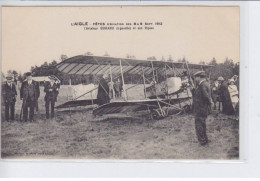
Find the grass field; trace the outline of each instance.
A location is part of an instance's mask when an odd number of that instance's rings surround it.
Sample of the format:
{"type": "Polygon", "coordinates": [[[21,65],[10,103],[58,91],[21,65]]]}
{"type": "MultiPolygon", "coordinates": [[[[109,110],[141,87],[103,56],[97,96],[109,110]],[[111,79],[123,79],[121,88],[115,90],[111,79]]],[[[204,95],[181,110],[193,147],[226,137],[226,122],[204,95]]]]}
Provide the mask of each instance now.
{"type": "MultiPolygon", "coordinates": [[[[45,109],[43,100],[44,94],[41,88],[41,96],[39,100],[39,113],[35,115],[36,122],[32,123],[21,123],[17,121],[10,122],[2,121],[1,130],[1,152],[2,158],[18,158],[29,159],[33,158],[48,159],[121,159],[239,159],[239,132],[238,121],[228,119],[223,115],[214,116],[215,114],[210,115],[207,120],[207,132],[208,136],[211,141],[208,147],[199,146],[195,132],[194,123],[194,119],[192,115],[173,115],[161,120],[149,120],[144,117],[137,118],[127,117],[120,115],[114,115],[93,119],[91,111],[81,108],[68,111],[56,111],[55,120],[45,120],[45,109]]],[[[66,86],[61,88],[57,105],[66,102],[67,98],[66,91],[66,86]]],[[[18,100],[16,104],[16,117],[18,121],[22,101],[18,100]]]]}

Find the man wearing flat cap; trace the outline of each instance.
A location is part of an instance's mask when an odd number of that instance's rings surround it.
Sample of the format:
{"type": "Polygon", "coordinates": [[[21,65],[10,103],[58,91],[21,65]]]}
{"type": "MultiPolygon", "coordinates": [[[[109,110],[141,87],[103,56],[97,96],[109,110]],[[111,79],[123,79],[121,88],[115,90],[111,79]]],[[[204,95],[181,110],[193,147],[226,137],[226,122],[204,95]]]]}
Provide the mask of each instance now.
{"type": "Polygon", "coordinates": [[[210,85],[206,79],[206,75],[204,71],[199,71],[194,74],[195,80],[197,85],[194,92],[193,99],[193,109],[195,116],[195,125],[196,133],[198,140],[202,146],[207,145],[208,143],[208,139],[206,133],[206,121],[207,117],[210,113],[212,103],[210,85]]]}
{"type": "Polygon", "coordinates": [[[20,91],[20,97],[23,102],[22,108],[23,110],[23,121],[27,121],[28,120],[31,122],[35,121],[34,120],[34,115],[35,103],[37,99],[38,99],[40,95],[40,91],[38,82],[37,82],[32,79],[32,75],[31,72],[28,72],[24,75],[26,75],[26,79],[23,82],[20,91]],[[29,120],[28,117],[28,108],[29,110],[29,120]]]}
{"type": "Polygon", "coordinates": [[[15,106],[16,99],[17,93],[15,85],[13,81],[13,74],[12,76],[11,74],[6,76],[6,82],[2,87],[2,93],[5,109],[5,121],[14,120],[15,106]]]}
{"type": "Polygon", "coordinates": [[[46,94],[44,98],[45,102],[46,114],[46,119],[49,119],[50,116],[49,111],[51,105],[51,119],[54,118],[54,113],[55,101],[56,103],[59,87],[59,86],[56,82],[56,77],[54,76],[49,76],[50,81],[46,82],[44,86],[44,91],[46,94]]]}

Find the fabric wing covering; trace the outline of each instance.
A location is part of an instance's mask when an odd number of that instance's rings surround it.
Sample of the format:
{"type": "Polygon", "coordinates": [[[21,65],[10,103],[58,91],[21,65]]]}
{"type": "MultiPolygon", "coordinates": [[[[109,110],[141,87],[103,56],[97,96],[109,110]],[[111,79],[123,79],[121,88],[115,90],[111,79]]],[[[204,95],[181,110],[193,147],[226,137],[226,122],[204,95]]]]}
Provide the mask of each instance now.
{"type": "MultiPolygon", "coordinates": [[[[111,73],[117,77],[121,75],[121,73],[130,75],[138,75],[142,76],[144,74],[145,77],[152,77],[155,72],[157,76],[159,75],[164,77],[166,72],[168,77],[180,77],[188,68],[191,74],[195,73],[196,71],[203,70],[207,71],[208,68],[213,67],[209,65],[189,64],[178,62],[166,62],[160,61],[140,60],[123,58],[119,58],[96,56],[89,56],[79,55],[65,60],[56,65],[57,69],[62,72],[67,74],[74,75],[87,75],[100,76],[104,74],[109,74],[111,73]]],[[[71,86],[70,91],[72,95],[72,100],[61,105],[56,108],[62,108],[78,106],[84,106],[94,104],[96,104],[96,97],[97,85],[91,84],[87,85],[77,85],[71,86]],[[91,92],[93,94],[85,94],[91,92]]],[[[95,110],[95,114],[104,114],[104,110],[115,113],[124,112],[124,109],[130,109],[129,106],[134,110],[139,110],[144,107],[145,109],[147,105],[153,106],[152,105],[157,104],[156,100],[141,100],[140,99],[136,101],[132,100],[127,103],[123,102],[114,102],[100,107],[101,109],[95,110]],[[113,109],[111,111],[110,105],[113,109]]],[[[125,90],[129,92],[130,87],[125,90]]],[[[190,99],[188,97],[180,99],[190,99]]],[[[178,98],[173,100],[179,100],[178,98]]],[[[171,90],[174,92],[176,90],[171,90]]]]}
{"type": "MultiPolygon", "coordinates": [[[[167,71],[167,76],[180,76],[183,71],[187,69],[187,64],[180,62],[168,62],[158,61],[140,60],[123,58],[119,58],[96,56],[89,56],[79,55],[65,60],[60,63],[56,65],[59,71],[69,74],[86,75],[98,75],[109,74],[111,70],[113,75],[121,74],[120,59],[121,61],[122,69],[123,73],[126,73],[130,75],[135,75],[137,74],[142,75],[144,71],[144,76],[152,76],[153,72],[152,66],[156,72],[161,75],[165,76],[165,68],[167,71]]],[[[212,66],[208,65],[192,64],[188,64],[188,67],[191,73],[193,73],[199,70],[205,70],[212,66]]]]}
{"type": "Polygon", "coordinates": [[[69,86],[69,90],[70,96],[73,100],[83,100],[90,99],[88,100],[95,99],[97,98],[97,86],[93,84],[83,85],[84,84],[79,84],[77,85],[69,86]],[[89,94],[84,94],[87,92],[89,92],[89,94]],[[92,90],[94,91],[91,91],[92,90]]]}

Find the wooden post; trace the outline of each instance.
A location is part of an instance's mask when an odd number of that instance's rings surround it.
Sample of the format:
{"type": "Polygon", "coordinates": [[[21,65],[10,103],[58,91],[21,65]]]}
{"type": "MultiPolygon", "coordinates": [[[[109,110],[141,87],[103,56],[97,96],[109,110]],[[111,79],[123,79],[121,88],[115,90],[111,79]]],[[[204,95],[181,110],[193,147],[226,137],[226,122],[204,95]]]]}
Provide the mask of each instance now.
{"type": "Polygon", "coordinates": [[[147,98],[146,93],[146,88],[145,77],[143,69],[143,65],[141,68],[142,68],[142,72],[143,80],[144,88],[144,92],[145,98],[147,98]]]}
{"type": "Polygon", "coordinates": [[[155,79],[155,75],[154,68],[152,60],[151,62],[153,74],[153,80],[155,81],[154,83],[154,87],[156,98],[157,96],[157,90],[156,92],[157,83],[155,79]]]}
{"type": "Polygon", "coordinates": [[[93,100],[92,91],[90,92],[91,94],[91,100],[92,106],[92,110],[94,110],[94,105],[93,107],[94,103],[93,100]]]}
{"type": "Polygon", "coordinates": [[[155,73],[156,80],[158,83],[158,72],[156,68],[155,73]]]}
{"type": "MultiPolygon", "coordinates": [[[[111,86],[113,86],[113,81],[111,67],[110,63],[109,66],[110,72],[111,86]]],[[[113,87],[112,88],[112,98],[114,99],[115,98],[114,95],[115,94],[114,91],[113,87]]]]}
{"type": "Polygon", "coordinates": [[[125,89],[124,79],[123,72],[121,58],[120,60],[120,66],[122,79],[122,83],[123,85],[122,84],[123,88],[123,92],[125,100],[127,100],[125,89]]]}
{"type": "Polygon", "coordinates": [[[166,61],[165,63],[165,68],[164,66],[165,72],[165,81],[167,78],[167,72],[166,61]]]}
{"type": "Polygon", "coordinates": [[[154,71],[153,62],[151,60],[152,69],[153,75],[154,80],[155,79],[155,75],[154,71]]]}
{"type": "Polygon", "coordinates": [[[69,84],[71,87],[71,78],[69,78],[69,84]]]}
{"type": "Polygon", "coordinates": [[[165,81],[166,89],[167,99],[168,97],[168,92],[167,79],[167,72],[166,61],[165,63],[165,68],[164,66],[165,70],[165,81]]]}

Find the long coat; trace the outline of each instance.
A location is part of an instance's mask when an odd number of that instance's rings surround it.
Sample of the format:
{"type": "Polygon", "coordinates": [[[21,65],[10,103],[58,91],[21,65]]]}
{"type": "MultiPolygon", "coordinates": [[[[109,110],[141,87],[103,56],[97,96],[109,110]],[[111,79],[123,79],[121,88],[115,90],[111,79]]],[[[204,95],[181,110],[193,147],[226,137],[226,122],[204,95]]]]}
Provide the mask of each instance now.
{"type": "Polygon", "coordinates": [[[211,97],[211,93],[210,84],[205,80],[201,82],[195,90],[193,97],[193,113],[194,111],[195,115],[202,116],[208,116],[209,113],[210,115],[211,97]]]}
{"type": "Polygon", "coordinates": [[[230,96],[228,89],[228,84],[225,80],[220,86],[219,89],[219,93],[220,99],[222,103],[223,111],[224,114],[230,115],[234,113],[234,108],[233,108],[230,96]]]}
{"type": "Polygon", "coordinates": [[[109,87],[107,81],[103,78],[102,77],[99,83],[98,89],[97,98],[98,105],[102,105],[110,102],[109,93],[109,87]]]}
{"type": "Polygon", "coordinates": [[[6,102],[11,103],[16,102],[16,97],[17,93],[16,88],[14,82],[13,84],[12,82],[10,87],[7,82],[4,85],[3,83],[2,90],[3,100],[6,104],[6,102]]]}
{"type": "Polygon", "coordinates": [[[25,100],[27,100],[34,101],[38,99],[40,95],[39,83],[33,80],[32,81],[31,85],[30,86],[27,80],[23,82],[21,88],[20,93],[20,97],[24,99],[25,100]]]}
{"type": "Polygon", "coordinates": [[[59,85],[55,83],[52,86],[50,82],[46,82],[44,86],[44,91],[46,94],[44,98],[45,101],[56,101],[57,99],[58,92],[59,88],[59,85]]]}

